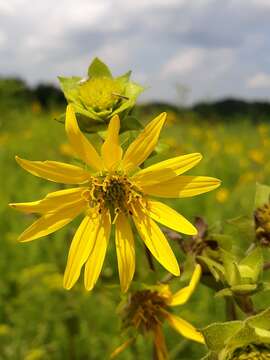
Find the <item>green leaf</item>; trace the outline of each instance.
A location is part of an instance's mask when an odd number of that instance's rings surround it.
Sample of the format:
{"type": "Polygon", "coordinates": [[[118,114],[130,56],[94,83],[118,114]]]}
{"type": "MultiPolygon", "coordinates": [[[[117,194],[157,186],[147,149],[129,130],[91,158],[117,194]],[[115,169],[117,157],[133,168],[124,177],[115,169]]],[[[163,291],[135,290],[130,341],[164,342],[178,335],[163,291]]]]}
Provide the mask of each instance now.
{"type": "Polygon", "coordinates": [[[200,359],[203,360],[218,360],[218,358],[217,354],[216,354],[212,352],[210,353],[209,353],[202,358],[200,359]]]}
{"type": "Polygon", "coordinates": [[[92,62],[89,67],[88,70],[88,76],[91,77],[107,77],[112,78],[112,75],[109,69],[106,64],[103,63],[100,59],[96,57],[92,62]]]}
{"type": "Polygon", "coordinates": [[[131,71],[129,71],[123,75],[120,76],[115,78],[116,81],[123,85],[126,85],[129,81],[131,75],[131,71]]]}
{"type": "Polygon", "coordinates": [[[266,330],[270,330],[270,307],[260,313],[247,319],[246,322],[251,326],[259,328],[266,330]]]}
{"type": "Polygon", "coordinates": [[[232,236],[224,234],[219,234],[211,233],[210,235],[210,239],[216,241],[219,245],[219,246],[225,250],[230,251],[232,247],[233,240],[232,236]]]}
{"type": "Polygon", "coordinates": [[[227,223],[235,226],[242,232],[254,234],[254,222],[253,217],[247,216],[240,216],[235,218],[227,220],[227,223]]]}
{"type": "Polygon", "coordinates": [[[229,297],[233,296],[233,293],[230,288],[225,288],[221,290],[216,292],[215,297],[229,297]]]}
{"type": "Polygon", "coordinates": [[[222,275],[224,275],[224,268],[222,265],[215,261],[207,257],[203,256],[197,256],[197,258],[201,260],[208,268],[211,273],[214,277],[217,282],[220,281],[222,275]]]}
{"type": "Polygon", "coordinates": [[[83,79],[80,77],[71,77],[67,78],[58,76],[60,77],[58,77],[60,84],[60,86],[68,102],[76,102],[78,101],[79,93],[79,86],[78,88],[79,82],[83,79]]]}
{"type": "Polygon", "coordinates": [[[121,120],[121,127],[120,131],[121,133],[126,131],[133,130],[140,130],[143,128],[141,124],[136,117],[132,116],[127,116],[122,119],[121,120]]]}
{"type": "Polygon", "coordinates": [[[270,186],[258,183],[256,183],[255,203],[255,208],[261,207],[261,206],[270,201],[270,186]]]}
{"type": "Polygon", "coordinates": [[[231,286],[231,290],[237,295],[241,295],[250,294],[257,290],[258,285],[256,284],[241,284],[237,285],[231,286]]]}
{"type": "MultiPolygon", "coordinates": [[[[264,260],[263,255],[261,248],[257,247],[252,251],[240,262],[239,267],[241,270],[241,266],[246,265],[244,266],[248,266],[251,270],[252,279],[255,283],[257,281],[260,274],[262,272],[264,260]]],[[[244,277],[245,274],[240,270],[241,272],[241,276],[244,277]]],[[[250,277],[250,275],[249,276],[246,277],[250,277]]]]}
{"type": "Polygon", "coordinates": [[[270,283],[268,282],[263,282],[262,285],[262,291],[269,291],[270,289],[270,283]]]}
{"type": "Polygon", "coordinates": [[[230,286],[238,284],[242,283],[241,282],[241,278],[239,270],[237,266],[236,260],[234,256],[230,253],[222,249],[220,250],[222,258],[225,271],[225,276],[226,280],[230,286]]]}
{"type": "Polygon", "coordinates": [[[216,352],[221,351],[230,338],[234,336],[241,328],[242,326],[242,322],[240,321],[230,321],[232,322],[219,323],[215,323],[208,326],[202,329],[201,331],[205,339],[206,344],[209,350],[216,351],[216,352]]]}
{"type": "Polygon", "coordinates": [[[125,94],[129,99],[134,100],[146,89],[140,85],[133,82],[129,82],[126,87],[125,94]]]}

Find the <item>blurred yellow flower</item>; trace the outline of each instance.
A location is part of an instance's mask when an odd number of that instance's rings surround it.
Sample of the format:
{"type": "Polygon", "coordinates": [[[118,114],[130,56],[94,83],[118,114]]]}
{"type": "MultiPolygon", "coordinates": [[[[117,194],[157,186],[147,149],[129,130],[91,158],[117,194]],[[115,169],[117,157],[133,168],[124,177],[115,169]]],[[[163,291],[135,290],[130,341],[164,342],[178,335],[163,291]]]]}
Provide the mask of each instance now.
{"type": "Polygon", "coordinates": [[[170,126],[175,124],[178,120],[179,122],[179,118],[177,118],[177,114],[173,111],[168,111],[167,113],[167,117],[166,124],[170,126]]]}
{"type": "Polygon", "coordinates": [[[60,153],[65,156],[70,157],[74,157],[75,155],[75,153],[72,147],[69,143],[62,143],[61,145],[60,143],[59,149],[60,153]]]}
{"type": "Polygon", "coordinates": [[[161,202],[149,198],[151,196],[177,198],[194,196],[217,188],[220,183],[218,179],[200,176],[179,176],[196,165],[203,157],[196,153],[175,157],[143,169],[138,168],[153,151],[157,143],[161,129],[166,119],[166,114],[162,113],[147,125],[144,130],[129,146],[124,154],[119,142],[120,119],[117,115],[110,120],[106,138],[101,148],[101,157],[79,128],[72,105],[68,105],[66,115],[66,130],[69,141],[75,153],[90,169],[53,161],[29,161],[17,157],[17,162],[26,170],[36,176],[52,181],[67,184],[77,184],[79,187],[57,191],[49,194],[42,200],[26,203],[10,204],[11,207],[26,213],[37,213],[42,216],[21,234],[18,241],[27,242],[51,234],[70,222],[81,213],[86,214],[74,236],[70,249],[64,277],[64,287],[69,290],[78,279],[82,268],[85,263],[85,272],[84,281],[86,289],[90,290],[94,287],[102,268],[110,236],[111,226],[115,224],[115,239],[120,281],[122,291],[127,291],[135,271],[135,251],[133,234],[130,222],[132,218],[139,234],[151,253],[168,271],[177,276],[180,274],[178,263],[167,240],[155,221],[182,233],[193,235],[197,233],[196,228],[181,215],[161,202]]]}
{"type": "Polygon", "coordinates": [[[250,159],[256,163],[259,164],[264,164],[264,154],[261,150],[257,149],[254,149],[250,150],[248,154],[250,159]]]}
{"type": "Polygon", "coordinates": [[[42,109],[41,105],[39,101],[34,101],[32,104],[32,112],[35,114],[40,114],[42,110],[42,109]]]}
{"type": "MultiPolygon", "coordinates": [[[[173,314],[168,310],[172,307],[185,304],[189,299],[194,291],[200,279],[201,273],[201,266],[197,264],[191,279],[189,285],[181,289],[173,294],[168,285],[161,285],[150,287],[146,290],[137,291],[130,295],[126,304],[123,304],[123,329],[135,329],[135,331],[144,335],[151,333],[153,337],[156,355],[158,360],[164,360],[168,359],[168,354],[163,332],[162,327],[163,322],[167,321],[172,328],[188,339],[204,344],[204,339],[201,333],[192,325],[185,320],[173,314]]],[[[111,355],[111,358],[114,358],[120,353],[128,347],[132,342],[136,340],[136,335],[128,340],[114,351],[111,355]]]]}
{"type": "Polygon", "coordinates": [[[229,194],[229,193],[228,189],[224,188],[219,189],[216,193],[216,198],[219,203],[223,203],[227,201],[229,194]]]}
{"type": "Polygon", "coordinates": [[[242,174],[239,179],[239,183],[241,184],[245,183],[252,182],[255,180],[255,175],[252,171],[248,171],[248,172],[242,174]]]}

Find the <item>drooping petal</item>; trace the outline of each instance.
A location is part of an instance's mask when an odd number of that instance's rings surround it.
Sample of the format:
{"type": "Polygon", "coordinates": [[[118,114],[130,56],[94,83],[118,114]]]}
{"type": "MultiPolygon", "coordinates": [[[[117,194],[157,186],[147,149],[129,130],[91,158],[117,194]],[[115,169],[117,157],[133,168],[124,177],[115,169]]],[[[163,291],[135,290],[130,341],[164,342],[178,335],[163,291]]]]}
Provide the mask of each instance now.
{"type": "Polygon", "coordinates": [[[104,164],[107,170],[113,170],[119,163],[122,158],[122,149],[119,143],[120,120],[118,115],[115,115],[110,121],[108,128],[107,136],[106,139],[101,148],[101,153],[104,164]]]}
{"type": "Polygon", "coordinates": [[[73,107],[72,105],[68,105],[66,111],[66,118],[65,127],[68,138],[71,145],[78,157],[91,167],[96,170],[102,170],[102,161],[95,149],[89,141],[84,135],[81,131],[78,125],[73,107]]]}
{"type": "Polygon", "coordinates": [[[87,182],[89,180],[90,176],[89,172],[77,166],[72,165],[60,162],[52,161],[31,161],[24,159],[20,158],[16,155],[16,160],[20,166],[33,175],[55,182],[67,184],[79,184],[87,182]]]}
{"type": "Polygon", "coordinates": [[[82,194],[87,190],[87,187],[77,187],[79,188],[66,189],[50,193],[43,199],[36,201],[32,202],[18,203],[12,203],[8,205],[17,210],[21,211],[25,213],[39,213],[41,214],[55,211],[58,208],[66,205],[82,198],[82,194]]]}
{"type": "Polygon", "coordinates": [[[136,339],[137,338],[133,337],[127,340],[122,344],[115,349],[110,355],[110,359],[114,359],[115,358],[131,345],[136,339]]]}
{"type": "Polygon", "coordinates": [[[211,191],[220,186],[220,180],[215,178],[210,177],[198,176],[178,176],[168,181],[148,186],[141,186],[143,192],[150,195],[159,197],[176,198],[182,198],[189,197],[201,194],[207,192],[211,191]]]}
{"type": "Polygon", "coordinates": [[[167,240],[162,232],[157,225],[151,218],[144,214],[143,210],[137,205],[133,205],[133,219],[139,234],[147,247],[155,258],[170,272],[176,276],[180,276],[180,269],[174,254],[167,240]]]}
{"type": "Polygon", "coordinates": [[[132,178],[136,183],[143,188],[155,184],[164,182],[181,174],[187,171],[193,167],[198,164],[198,162],[202,159],[202,155],[199,153],[193,153],[191,154],[183,155],[166,160],[150,166],[137,172],[132,178]]]}
{"type": "Polygon", "coordinates": [[[84,264],[88,258],[91,251],[94,245],[99,224],[97,220],[97,217],[95,218],[92,216],[87,215],[82,221],[73,238],[69,252],[68,259],[65,271],[63,284],[65,289],[71,289],[78,279],[80,275],[81,269],[84,264]]]}
{"type": "Polygon", "coordinates": [[[124,214],[120,213],[119,214],[115,223],[116,228],[115,231],[115,239],[117,256],[118,266],[121,288],[122,291],[125,292],[128,290],[129,286],[134,274],[135,268],[135,253],[134,240],[132,230],[128,218],[124,214]]]}
{"type": "Polygon", "coordinates": [[[126,152],[123,159],[123,167],[127,172],[135,168],[144,162],[153,151],[155,147],[159,137],[159,135],[165,121],[167,115],[166,113],[162,113],[153,120],[148,124],[140,135],[131,143],[126,152]]]}
{"type": "Polygon", "coordinates": [[[172,296],[169,305],[172,306],[182,305],[188,301],[195,289],[200,279],[202,270],[201,269],[201,265],[197,264],[194,271],[191,279],[189,285],[181,289],[172,296]]]}
{"type": "Polygon", "coordinates": [[[186,234],[191,235],[197,235],[197,230],[190,222],[177,212],[168,206],[160,202],[154,201],[147,201],[147,204],[145,210],[148,215],[153,219],[158,222],[173,230],[186,234]]]}
{"type": "Polygon", "coordinates": [[[186,321],[179,317],[168,313],[168,315],[167,319],[171,327],[173,328],[183,336],[191,340],[204,344],[205,342],[203,336],[196,328],[186,321]]]}
{"type": "Polygon", "coordinates": [[[92,290],[99,277],[103,264],[108,244],[110,235],[111,225],[110,216],[108,211],[100,216],[100,223],[97,232],[95,243],[86,263],[85,270],[85,274],[84,278],[85,288],[88,290],[92,290]]]}
{"type": "Polygon", "coordinates": [[[167,360],[168,358],[168,352],[164,336],[162,329],[160,325],[157,325],[155,330],[154,331],[154,344],[157,357],[157,360],[167,360]]]}
{"type": "Polygon", "coordinates": [[[54,232],[58,230],[70,222],[85,209],[86,205],[85,204],[85,200],[81,200],[71,205],[60,207],[54,212],[49,213],[44,215],[37,220],[29,227],[22,233],[18,239],[18,241],[25,242],[33,240],[38,238],[43,237],[54,232]]]}

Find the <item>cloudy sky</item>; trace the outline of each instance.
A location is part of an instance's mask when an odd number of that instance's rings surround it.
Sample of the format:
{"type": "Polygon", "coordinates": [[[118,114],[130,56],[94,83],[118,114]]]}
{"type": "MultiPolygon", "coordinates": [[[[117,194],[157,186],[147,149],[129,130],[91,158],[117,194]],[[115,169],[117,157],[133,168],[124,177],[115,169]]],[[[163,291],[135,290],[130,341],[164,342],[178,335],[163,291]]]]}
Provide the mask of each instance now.
{"type": "Polygon", "coordinates": [[[149,87],[142,100],[152,99],[176,101],[182,101],[187,88],[189,101],[194,101],[231,96],[270,99],[270,0],[75,0],[48,0],[44,1],[18,0],[0,0],[0,75],[17,75],[26,79],[29,84],[35,84],[40,81],[55,82],[56,76],[84,75],[91,59],[96,56],[101,57],[112,69],[116,76],[130,69],[133,69],[133,79],[149,87]]]}

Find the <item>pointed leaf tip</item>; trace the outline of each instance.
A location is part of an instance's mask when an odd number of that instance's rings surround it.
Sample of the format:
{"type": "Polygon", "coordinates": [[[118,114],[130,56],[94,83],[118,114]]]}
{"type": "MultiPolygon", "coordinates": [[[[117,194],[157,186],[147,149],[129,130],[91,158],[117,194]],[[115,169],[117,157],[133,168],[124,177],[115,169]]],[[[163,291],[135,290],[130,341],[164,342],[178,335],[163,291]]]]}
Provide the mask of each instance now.
{"type": "Polygon", "coordinates": [[[112,78],[112,75],[110,70],[106,64],[101,61],[98,57],[95,57],[88,69],[88,76],[91,77],[108,77],[112,78]]]}

